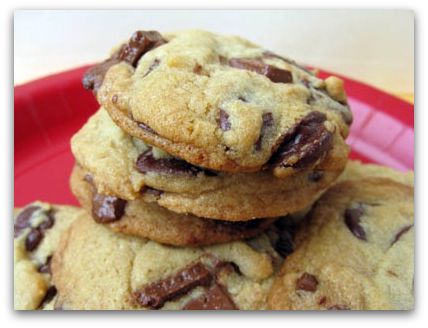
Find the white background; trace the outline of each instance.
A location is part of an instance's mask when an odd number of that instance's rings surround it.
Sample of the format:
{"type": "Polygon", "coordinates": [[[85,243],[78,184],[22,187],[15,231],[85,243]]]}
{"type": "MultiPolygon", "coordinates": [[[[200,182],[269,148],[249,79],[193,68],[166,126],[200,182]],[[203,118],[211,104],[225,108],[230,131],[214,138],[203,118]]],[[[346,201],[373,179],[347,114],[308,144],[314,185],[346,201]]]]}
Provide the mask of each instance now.
{"type": "MultiPolygon", "coordinates": [[[[23,327],[27,328],[42,327],[68,328],[85,327],[120,328],[131,327],[150,327],[222,328],[226,327],[243,328],[284,328],[329,327],[364,328],[369,327],[394,328],[427,327],[428,323],[427,297],[428,293],[428,268],[427,263],[428,245],[427,230],[428,204],[426,200],[428,179],[428,157],[426,149],[428,142],[428,120],[426,96],[426,85],[428,72],[426,62],[427,57],[428,9],[424,7],[427,1],[407,0],[362,0],[352,3],[341,1],[322,1],[324,6],[366,6],[376,7],[389,6],[416,10],[417,41],[416,64],[416,117],[415,121],[416,137],[415,149],[416,155],[416,246],[416,278],[415,282],[416,300],[416,309],[408,313],[344,313],[348,311],[337,313],[257,313],[211,314],[201,313],[192,315],[181,313],[61,313],[13,313],[12,217],[13,199],[13,21],[13,11],[17,8],[33,8],[31,1],[19,0],[14,4],[6,1],[0,1],[0,40],[2,47],[0,54],[0,88],[1,92],[0,131],[0,148],[2,157],[0,163],[0,204],[1,216],[0,237],[2,249],[0,277],[0,290],[3,294],[0,298],[0,320],[2,327],[23,327]]],[[[209,4],[227,8],[265,6],[269,8],[278,7],[281,2],[270,0],[257,1],[245,0],[217,0],[209,4]]],[[[102,5],[109,8],[139,6],[176,7],[175,2],[166,0],[146,1],[137,0],[133,2],[126,0],[119,1],[103,0],[102,5]]],[[[90,0],[61,1],[61,6],[71,7],[96,6],[97,2],[90,0]]],[[[317,7],[321,4],[314,0],[300,0],[293,3],[287,3],[288,6],[317,7]]],[[[45,0],[40,4],[42,8],[57,7],[60,2],[52,0],[45,0]]],[[[183,6],[201,7],[202,1],[180,0],[183,6]]],[[[400,79],[400,71],[395,75],[400,79]]],[[[28,37],[27,42],[32,42],[28,37]]]]}
{"type": "Polygon", "coordinates": [[[346,75],[395,93],[413,93],[414,40],[413,27],[414,12],[407,10],[385,10],[200,10],[173,10],[161,11],[157,10],[105,11],[16,11],[14,19],[14,75],[16,84],[60,70],[98,61],[106,57],[111,47],[123,40],[127,40],[136,29],[154,29],[162,32],[193,28],[200,28],[227,34],[234,34],[242,36],[278,53],[286,55],[304,63],[346,75]]]}

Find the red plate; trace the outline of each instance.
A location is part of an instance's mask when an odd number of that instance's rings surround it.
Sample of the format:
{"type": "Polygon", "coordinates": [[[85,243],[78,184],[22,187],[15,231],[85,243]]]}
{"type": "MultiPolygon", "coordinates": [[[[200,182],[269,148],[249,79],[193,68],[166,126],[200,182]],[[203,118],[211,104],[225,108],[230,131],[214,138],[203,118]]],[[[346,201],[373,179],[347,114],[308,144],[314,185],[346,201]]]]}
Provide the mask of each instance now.
{"type": "MultiPolygon", "coordinates": [[[[49,76],[15,88],[14,153],[14,194],[15,206],[22,206],[35,200],[40,200],[65,204],[78,204],[68,188],[68,180],[74,162],[69,145],[70,138],[98,108],[92,93],[84,90],[81,85],[81,78],[87,66],[62,73],[49,76]]],[[[413,118],[413,105],[371,87],[344,77],[349,102],[354,114],[354,121],[348,141],[352,148],[351,158],[382,164],[401,170],[413,170],[413,147],[414,141],[413,118]]],[[[330,73],[320,72],[321,77],[326,77],[330,73]]]]}

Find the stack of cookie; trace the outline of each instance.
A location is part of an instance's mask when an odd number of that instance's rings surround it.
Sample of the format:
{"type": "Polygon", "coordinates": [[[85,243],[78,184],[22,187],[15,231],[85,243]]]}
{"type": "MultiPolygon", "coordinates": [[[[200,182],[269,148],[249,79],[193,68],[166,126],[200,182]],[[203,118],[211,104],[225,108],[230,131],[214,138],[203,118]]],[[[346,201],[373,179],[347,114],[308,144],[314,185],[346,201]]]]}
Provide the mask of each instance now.
{"type": "MultiPolygon", "coordinates": [[[[324,80],[291,60],[277,55],[238,37],[221,36],[202,31],[189,31],[163,35],[153,31],[137,31],[128,41],[117,47],[105,61],[89,70],[83,78],[84,87],[93,91],[100,105],[99,109],[72,139],[71,145],[76,161],[71,177],[71,188],[85,211],[78,210],[77,217],[56,244],[53,259],[47,254],[37,265],[49,264],[49,274],[45,280],[45,292],[52,285],[58,292],[54,301],[41,297],[32,303],[64,309],[266,309],[365,308],[358,298],[362,291],[347,295],[342,287],[334,296],[327,295],[336,280],[346,281],[352,262],[340,263],[347,271],[337,270],[337,278],[329,279],[336,269],[324,270],[323,256],[330,254],[328,261],[341,256],[329,242],[318,248],[326,233],[318,233],[320,223],[301,223],[294,244],[293,239],[297,221],[328,188],[335,183],[347,164],[349,149],[345,142],[352,119],[341,80],[332,76],[324,80]],[[295,247],[296,251],[280,270],[284,260],[295,247]]],[[[345,225],[360,241],[367,238],[359,220],[366,212],[372,214],[366,207],[382,203],[382,190],[365,196],[363,191],[384,184],[402,200],[407,212],[395,203],[404,219],[396,218],[397,226],[410,217],[408,186],[396,182],[370,181],[354,187],[352,177],[366,171],[359,168],[341,177],[348,185],[334,187],[331,192],[339,197],[325,195],[310,216],[326,217],[323,207],[345,208],[351,199],[354,204],[345,225]]],[[[42,205],[35,211],[18,220],[27,231],[20,239],[23,245],[34,229],[45,235],[36,214],[47,213],[42,205]]],[[[333,229],[345,252],[347,248],[333,215],[327,215],[325,231],[333,229]]],[[[393,296],[373,302],[372,308],[393,308],[397,302],[387,303],[393,296]]],[[[367,270],[372,270],[382,255],[376,257],[367,270]]]]}

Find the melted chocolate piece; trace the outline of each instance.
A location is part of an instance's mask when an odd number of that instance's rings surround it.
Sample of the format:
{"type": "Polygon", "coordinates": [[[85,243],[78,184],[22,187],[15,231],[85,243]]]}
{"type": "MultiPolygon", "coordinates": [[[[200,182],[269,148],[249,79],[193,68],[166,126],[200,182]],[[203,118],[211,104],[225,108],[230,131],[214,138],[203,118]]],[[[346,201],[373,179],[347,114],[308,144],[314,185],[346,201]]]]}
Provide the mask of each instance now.
{"type": "Polygon", "coordinates": [[[154,172],[159,174],[174,175],[179,174],[177,175],[196,176],[200,172],[204,171],[203,170],[184,161],[184,160],[173,158],[161,158],[155,159],[151,150],[147,150],[139,156],[136,162],[136,167],[140,173],[145,173],[154,172]]]}
{"type": "Polygon", "coordinates": [[[87,70],[84,74],[82,81],[83,87],[88,90],[92,90],[96,95],[97,90],[101,87],[106,73],[110,68],[112,66],[120,62],[118,58],[112,57],[93,67],[87,70]]]}
{"type": "Polygon", "coordinates": [[[41,307],[45,304],[49,303],[55,296],[57,294],[57,290],[55,286],[50,286],[47,290],[45,295],[39,307],[41,307]]]}
{"type": "Polygon", "coordinates": [[[293,81],[292,73],[290,71],[278,68],[274,66],[266,64],[260,59],[236,58],[231,58],[229,61],[229,65],[236,68],[241,69],[252,71],[265,76],[273,82],[278,83],[292,83],[293,81]]]}
{"type": "Polygon", "coordinates": [[[31,251],[35,250],[42,240],[43,238],[43,234],[41,230],[36,228],[33,228],[28,235],[25,240],[25,246],[26,250],[31,252],[31,251]]]}
{"type": "Polygon", "coordinates": [[[94,220],[98,223],[107,223],[119,220],[123,216],[125,211],[126,201],[117,197],[113,196],[108,196],[95,193],[92,200],[92,213],[94,220]]]}
{"type": "Polygon", "coordinates": [[[139,60],[144,54],[153,49],[157,47],[166,43],[159,32],[155,31],[136,31],[131,37],[128,43],[124,44],[118,52],[117,57],[119,60],[124,61],[128,63],[134,67],[136,67],[139,60]]]}
{"type": "Polygon", "coordinates": [[[305,272],[302,275],[296,282],[296,289],[299,290],[304,290],[309,292],[313,292],[317,291],[318,281],[314,275],[309,274],[305,272]]]}
{"type": "Polygon", "coordinates": [[[350,310],[350,308],[348,306],[340,304],[338,304],[330,306],[326,309],[331,310],[350,310]]]}
{"type": "Polygon", "coordinates": [[[323,156],[332,146],[333,135],[326,129],[323,124],[326,119],[325,114],[315,111],[307,115],[285,135],[281,144],[278,149],[268,162],[275,167],[292,167],[298,169],[303,169],[309,166],[323,156]],[[297,161],[293,161],[292,163],[288,163],[289,159],[297,157],[297,161]]]}
{"type": "Polygon", "coordinates": [[[262,125],[259,137],[255,145],[255,149],[258,151],[260,151],[261,150],[262,142],[264,136],[268,128],[273,126],[273,117],[272,113],[268,112],[267,113],[263,113],[262,118],[262,125]]]}
{"type": "Polygon", "coordinates": [[[46,258],[46,263],[40,266],[39,265],[38,272],[42,273],[46,273],[51,274],[51,269],[50,265],[51,265],[52,256],[50,256],[46,258]]]}
{"type": "Polygon", "coordinates": [[[226,114],[228,113],[221,109],[219,111],[219,118],[217,119],[217,123],[221,130],[223,131],[227,131],[231,129],[231,124],[229,120],[229,114],[226,114]]]}
{"type": "Polygon", "coordinates": [[[34,212],[42,208],[38,206],[29,206],[24,209],[20,212],[15,220],[14,227],[14,236],[15,238],[19,236],[23,230],[31,225],[30,220],[34,212]]]}
{"type": "Polygon", "coordinates": [[[162,280],[150,284],[133,294],[136,300],[140,305],[149,307],[153,309],[159,309],[168,301],[175,299],[185,294],[189,291],[198,286],[208,286],[211,282],[213,278],[209,270],[201,263],[197,263],[184,269],[174,275],[162,280]]]}
{"type": "Polygon", "coordinates": [[[365,230],[364,229],[360,224],[360,217],[364,215],[365,211],[363,206],[362,204],[358,204],[358,206],[349,208],[346,209],[344,215],[345,219],[345,223],[348,228],[352,233],[355,236],[359,239],[364,240],[362,241],[367,241],[366,236],[365,230]]]}
{"type": "Polygon", "coordinates": [[[239,310],[235,304],[223,287],[218,284],[215,284],[209,288],[205,290],[205,294],[198,298],[190,301],[184,306],[183,310],[239,310]]]}
{"type": "Polygon", "coordinates": [[[399,239],[413,227],[413,225],[408,225],[410,226],[407,226],[401,229],[396,235],[392,243],[391,242],[391,246],[395,244],[399,239]]]}

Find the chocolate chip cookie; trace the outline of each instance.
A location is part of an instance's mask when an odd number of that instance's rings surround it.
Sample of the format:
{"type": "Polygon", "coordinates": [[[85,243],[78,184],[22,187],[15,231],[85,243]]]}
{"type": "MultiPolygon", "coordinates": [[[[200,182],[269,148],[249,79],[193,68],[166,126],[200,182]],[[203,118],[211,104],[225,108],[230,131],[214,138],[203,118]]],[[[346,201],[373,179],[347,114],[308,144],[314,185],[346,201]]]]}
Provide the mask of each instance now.
{"type": "Polygon", "coordinates": [[[280,310],[407,310],[413,308],[414,244],[414,232],[413,187],[385,178],[366,178],[357,180],[351,180],[339,183],[322,196],[298,231],[295,239],[296,249],[286,260],[272,287],[269,297],[269,305],[271,309],[280,310]]]}
{"type": "Polygon", "coordinates": [[[39,202],[35,202],[22,209],[15,209],[14,232],[14,306],[15,310],[23,310],[52,309],[53,300],[56,294],[56,289],[51,280],[51,270],[50,265],[52,256],[56,249],[62,232],[69,227],[69,226],[79,214],[84,213],[83,209],[67,206],[55,206],[45,203],[39,202]]]}
{"type": "Polygon", "coordinates": [[[274,273],[281,259],[272,247],[270,239],[265,234],[245,242],[239,241],[206,247],[191,248],[166,246],[149,240],[122,235],[94,222],[88,215],[84,214],[79,217],[64,235],[52,261],[53,280],[58,290],[58,296],[55,306],[63,309],[94,310],[162,309],[167,310],[246,310],[265,309],[267,294],[272,282],[274,273]]]}
{"type": "Polygon", "coordinates": [[[177,213],[191,213],[200,217],[232,221],[282,216],[302,209],[311,205],[319,193],[333,183],[345,166],[349,147],[332,147],[325,160],[314,169],[306,169],[282,179],[276,177],[271,170],[254,173],[240,173],[232,174],[204,169],[186,162],[132,137],[114,124],[104,109],[100,109],[72,139],[71,146],[77,162],[92,178],[99,194],[112,195],[125,200],[143,199],[154,202],[177,213]]]}
{"type": "Polygon", "coordinates": [[[352,117],[343,87],[343,81],[335,77],[330,77],[325,80],[318,78],[311,72],[287,58],[277,55],[238,37],[218,35],[200,30],[192,30],[176,33],[161,34],[154,31],[136,31],[130,39],[115,50],[107,60],[89,70],[84,76],[83,83],[86,88],[94,91],[100,104],[105,107],[114,121],[128,133],[138,138],[194,165],[218,171],[235,172],[253,172],[268,169],[280,178],[307,168],[312,168],[326,160],[325,155],[334,147],[345,147],[343,140],[347,137],[352,117]]]}
{"type": "Polygon", "coordinates": [[[187,215],[174,213],[152,202],[146,202],[141,198],[129,201],[125,201],[116,197],[98,194],[88,175],[77,165],[73,170],[70,181],[72,191],[82,205],[92,216],[95,221],[108,227],[112,230],[126,234],[150,239],[160,243],[177,246],[200,246],[221,243],[253,237],[261,233],[273,223],[276,219],[257,219],[249,221],[237,222],[214,220],[187,215]]]}

